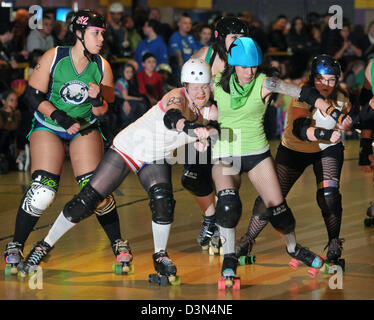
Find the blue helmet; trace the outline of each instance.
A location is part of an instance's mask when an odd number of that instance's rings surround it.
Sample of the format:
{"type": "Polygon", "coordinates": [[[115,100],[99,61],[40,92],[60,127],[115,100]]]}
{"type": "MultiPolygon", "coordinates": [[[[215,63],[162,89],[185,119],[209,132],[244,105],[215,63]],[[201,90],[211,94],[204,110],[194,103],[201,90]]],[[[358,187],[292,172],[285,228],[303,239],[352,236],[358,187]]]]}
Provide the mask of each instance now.
{"type": "Polygon", "coordinates": [[[341,68],[339,62],[331,56],[326,54],[322,54],[315,57],[313,59],[311,66],[311,70],[310,75],[313,80],[316,74],[326,75],[324,74],[335,75],[339,80],[341,73],[341,68]]]}
{"type": "Polygon", "coordinates": [[[251,67],[256,67],[260,65],[263,61],[262,52],[260,48],[256,42],[252,38],[246,37],[242,37],[235,40],[231,45],[228,51],[228,64],[232,66],[251,67]]]}

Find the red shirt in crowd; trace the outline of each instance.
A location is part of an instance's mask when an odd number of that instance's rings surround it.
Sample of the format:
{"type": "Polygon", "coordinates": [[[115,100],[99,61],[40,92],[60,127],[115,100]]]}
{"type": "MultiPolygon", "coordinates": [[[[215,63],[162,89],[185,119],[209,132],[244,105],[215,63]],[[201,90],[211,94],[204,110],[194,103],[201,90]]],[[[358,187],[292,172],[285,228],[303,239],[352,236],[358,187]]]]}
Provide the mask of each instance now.
{"type": "Polygon", "coordinates": [[[146,74],[145,70],[141,70],[137,75],[137,78],[139,90],[140,93],[145,95],[150,98],[152,98],[158,101],[159,100],[163,97],[164,93],[163,83],[161,75],[157,72],[153,72],[152,76],[150,78],[150,76],[146,74]]]}

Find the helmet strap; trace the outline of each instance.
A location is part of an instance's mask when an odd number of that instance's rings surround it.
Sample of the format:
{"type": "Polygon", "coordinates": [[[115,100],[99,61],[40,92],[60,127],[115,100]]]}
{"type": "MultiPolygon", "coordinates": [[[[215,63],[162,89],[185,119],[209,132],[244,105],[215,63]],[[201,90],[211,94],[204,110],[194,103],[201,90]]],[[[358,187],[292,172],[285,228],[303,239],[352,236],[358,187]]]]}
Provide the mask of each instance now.
{"type": "Polygon", "coordinates": [[[84,49],[83,53],[84,55],[88,60],[90,62],[92,61],[90,55],[90,54],[85,45],[84,39],[84,35],[85,31],[83,30],[80,32],[82,33],[82,37],[80,37],[76,35],[77,39],[82,43],[84,49]]]}

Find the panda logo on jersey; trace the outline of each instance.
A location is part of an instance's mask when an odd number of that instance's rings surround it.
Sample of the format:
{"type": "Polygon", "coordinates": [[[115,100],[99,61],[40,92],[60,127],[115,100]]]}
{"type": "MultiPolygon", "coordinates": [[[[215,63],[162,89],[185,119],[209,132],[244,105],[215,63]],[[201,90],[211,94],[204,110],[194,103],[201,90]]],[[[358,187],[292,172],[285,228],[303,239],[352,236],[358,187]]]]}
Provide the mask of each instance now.
{"type": "Polygon", "coordinates": [[[88,87],[85,83],[80,81],[75,80],[67,83],[61,88],[59,93],[65,103],[77,105],[82,103],[87,99],[88,95],[88,87]]]}

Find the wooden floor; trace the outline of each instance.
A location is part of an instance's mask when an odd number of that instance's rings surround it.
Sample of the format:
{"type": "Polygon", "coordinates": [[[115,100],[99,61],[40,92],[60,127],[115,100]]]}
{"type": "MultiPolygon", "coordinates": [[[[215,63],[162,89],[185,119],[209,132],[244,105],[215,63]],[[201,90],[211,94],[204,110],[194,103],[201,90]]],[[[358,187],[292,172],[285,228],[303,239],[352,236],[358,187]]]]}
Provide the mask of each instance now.
{"type": "MultiPolygon", "coordinates": [[[[173,168],[176,205],[174,221],[169,239],[168,252],[176,265],[182,282],[180,286],[161,287],[148,283],[148,274],[154,272],[152,259],[153,245],[150,213],[147,196],[134,175],[130,175],[115,193],[123,234],[130,242],[134,255],[135,274],[128,276],[113,275],[111,268],[114,257],[107,239],[95,216],[83,221],[65,235],[55,246],[47,263],[42,263],[42,289],[32,287],[28,279],[21,281],[16,276],[4,276],[4,260],[0,261],[0,299],[26,300],[31,299],[55,299],[59,300],[96,299],[146,300],[161,299],[199,300],[236,299],[326,300],[339,299],[374,299],[374,228],[365,228],[363,222],[369,202],[374,199],[372,174],[360,172],[357,163],[358,141],[346,141],[346,161],[343,168],[341,190],[343,197],[343,218],[341,236],[346,239],[343,256],[347,262],[343,280],[343,289],[333,289],[329,287],[330,274],[319,274],[314,280],[307,276],[307,267],[302,266],[296,271],[288,267],[289,257],[279,236],[271,226],[267,227],[257,240],[254,251],[257,256],[257,264],[238,268],[242,286],[240,291],[217,291],[217,280],[221,270],[222,257],[209,255],[198,247],[196,240],[201,224],[201,212],[189,193],[181,188],[180,179],[182,168],[177,165],[173,168]]],[[[327,242],[327,235],[321,214],[316,202],[315,181],[312,170],[309,168],[290,192],[288,202],[296,217],[298,242],[321,254],[327,242]]],[[[30,180],[30,173],[15,172],[0,176],[0,244],[1,251],[12,237],[17,209],[25,188],[30,180]]],[[[70,166],[66,164],[56,201],[44,214],[27,241],[25,252],[29,252],[31,245],[44,237],[64,205],[78,191],[70,166]]],[[[254,200],[257,195],[247,178],[243,180],[240,192],[243,205],[243,214],[237,229],[237,239],[246,231],[254,200]]],[[[278,142],[274,142],[271,148],[274,156],[278,142]]]]}

